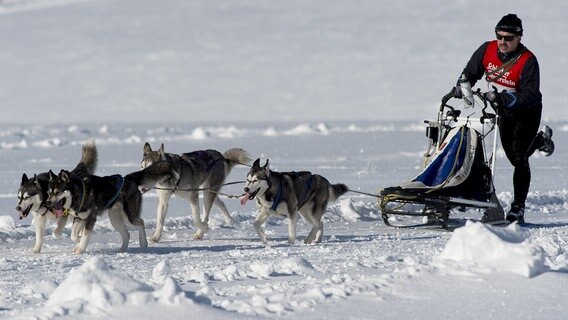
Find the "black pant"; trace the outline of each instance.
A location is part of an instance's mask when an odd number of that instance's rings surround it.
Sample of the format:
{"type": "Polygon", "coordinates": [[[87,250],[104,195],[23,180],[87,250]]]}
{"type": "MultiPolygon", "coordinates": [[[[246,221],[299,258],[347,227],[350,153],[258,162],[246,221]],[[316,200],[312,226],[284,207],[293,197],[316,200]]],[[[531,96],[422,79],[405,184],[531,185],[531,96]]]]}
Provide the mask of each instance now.
{"type": "Polygon", "coordinates": [[[509,161],[514,167],[513,179],[514,197],[514,203],[524,205],[526,200],[530,185],[531,177],[531,173],[528,159],[534,152],[537,146],[533,142],[539,128],[541,117],[542,109],[536,108],[525,110],[514,110],[514,112],[507,110],[501,114],[501,119],[499,129],[502,146],[509,161]]]}

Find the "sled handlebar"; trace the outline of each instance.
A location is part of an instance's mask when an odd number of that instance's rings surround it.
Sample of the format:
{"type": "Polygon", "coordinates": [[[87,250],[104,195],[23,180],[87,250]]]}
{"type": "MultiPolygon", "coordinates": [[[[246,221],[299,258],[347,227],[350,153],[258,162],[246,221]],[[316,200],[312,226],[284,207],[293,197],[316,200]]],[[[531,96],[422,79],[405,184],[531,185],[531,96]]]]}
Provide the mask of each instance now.
{"type": "Polygon", "coordinates": [[[442,97],[442,99],[439,112],[443,114],[446,107],[450,110],[445,114],[455,119],[456,118],[461,114],[461,111],[456,109],[450,105],[447,104],[450,99],[455,98],[453,88],[451,91],[442,97]]]}
{"type": "MultiPolygon", "coordinates": [[[[479,98],[479,99],[483,104],[482,112],[482,116],[480,118],[482,122],[486,119],[494,119],[497,115],[497,110],[492,104],[488,102],[484,95],[479,88],[473,94],[479,98]],[[488,105],[492,107],[493,112],[487,112],[488,105]]],[[[445,114],[447,116],[455,119],[460,116],[462,110],[457,110],[452,106],[447,103],[453,98],[458,99],[454,95],[453,88],[451,91],[442,97],[441,103],[439,111],[443,114],[445,108],[449,109],[445,114]]]]}
{"type": "Polygon", "coordinates": [[[497,108],[487,100],[485,96],[481,91],[482,90],[478,88],[475,92],[474,94],[481,100],[483,104],[481,121],[483,122],[485,118],[486,119],[493,119],[497,116],[498,112],[497,108]],[[493,112],[488,112],[486,111],[489,105],[490,105],[493,112]]]}

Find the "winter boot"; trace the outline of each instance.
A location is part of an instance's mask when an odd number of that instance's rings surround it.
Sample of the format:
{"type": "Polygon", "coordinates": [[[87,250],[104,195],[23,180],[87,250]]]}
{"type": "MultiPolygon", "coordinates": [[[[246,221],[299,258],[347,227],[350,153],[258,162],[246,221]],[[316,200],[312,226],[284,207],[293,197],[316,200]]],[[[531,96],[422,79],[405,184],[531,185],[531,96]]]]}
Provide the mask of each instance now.
{"type": "Polygon", "coordinates": [[[511,223],[515,222],[516,221],[520,224],[525,224],[524,217],[525,208],[524,204],[521,204],[513,202],[511,205],[510,211],[508,212],[506,216],[506,220],[511,223]]]}
{"type": "Polygon", "coordinates": [[[542,143],[538,150],[542,152],[547,156],[549,156],[553,154],[555,148],[554,143],[551,138],[552,138],[553,133],[552,129],[548,126],[544,125],[538,133],[536,139],[537,139],[543,142],[542,143]]]}

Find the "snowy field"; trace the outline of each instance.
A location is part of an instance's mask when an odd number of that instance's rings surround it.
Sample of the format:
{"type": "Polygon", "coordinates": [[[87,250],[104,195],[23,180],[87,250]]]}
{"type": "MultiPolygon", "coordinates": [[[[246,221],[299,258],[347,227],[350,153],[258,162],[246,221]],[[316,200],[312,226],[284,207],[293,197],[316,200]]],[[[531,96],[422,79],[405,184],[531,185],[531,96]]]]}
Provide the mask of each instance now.
{"type": "MultiPolygon", "coordinates": [[[[250,0],[244,1],[170,0],[0,0],[0,106],[0,319],[188,319],[282,318],[287,319],[566,319],[568,312],[568,178],[567,162],[568,114],[563,72],[568,68],[565,13],[568,9],[568,1],[435,1],[250,0]],[[209,232],[202,241],[191,240],[194,230],[187,202],[172,198],[162,241],[140,249],[136,232],[132,230],[129,251],[119,254],[120,237],[106,217],[99,219],[86,254],[75,256],[68,226],[59,240],[50,235],[56,226],[49,223],[42,252],[34,255],[35,225],[31,216],[20,221],[15,210],[21,175],[73,168],[80,159],[81,144],[94,137],[99,153],[97,175],[126,174],[139,170],[143,144],[148,141],[155,149],[163,142],[167,152],[180,153],[209,148],[224,151],[233,147],[243,147],[254,158],[268,159],[275,171],[308,170],[367,194],[397,184],[418,174],[427,143],[422,120],[435,118],[440,99],[450,88],[471,54],[484,41],[493,38],[493,27],[502,15],[514,11],[524,20],[526,45],[539,57],[545,108],[542,119],[554,129],[555,154],[548,158],[536,153],[531,159],[533,179],[527,203],[527,226],[491,227],[472,221],[482,216],[477,212],[456,213],[450,217],[465,224],[453,232],[389,228],[382,221],[375,197],[349,192],[329,207],[324,217],[324,236],[322,244],[303,245],[310,226],[299,218],[297,243],[287,244],[287,221],[271,217],[264,226],[269,238],[267,247],[260,242],[252,225],[257,214],[253,200],[242,207],[238,200],[222,197],[236,223],[227,226],[220,213],[213,209],[209,232]]],[[[499,199],[506,209],[512,199],[512,170],[499,147],[497,154],[495,185],[499,199]]],[[[156,226],[157,194],[152,190],[144,195],[143,215],[149,235],[156,226]]],[[[226,182],[243,181],[249,168],[237,165],[226,182]]],[[[222,189],[227,194],[242,194],[241,183],[222,189]]]]}
{"type": "MultiPolygon", "coordinates": [[[[164,313],[180,319],[198,313],[202,318],[231,319],[242,317],[276,317],[316,319],[437,318],[564,319],[568,310],[565,303],[568,293],[560,288],[568,284],[568,212],[565,161],[568,156],[561,148],[550,158],[533,156],[534,183],[528,201],[527,227],[496,228],[473,223],[453,232],[393,229],[384,225],[373,197],[350,193],[342,197],[326,211],[323,244],[305,246],[302,242],[310,227],[300,218],[297,245],[287,244],[287,221],[272,217],[265,226],[270,239],[267,247],[261,244],[252,225],[257,212],[252,201],[243,207],[238,200],[223,198],[236,222],[233,226],[226,225],[219,211],[213,210],[210,231],[202,241],[192,241],[193,228],[187,202],[172,198],[163,241],[140,249],[134,230],[128,253],[116,253],[121,240],[106,217],[100,220],[86,254],[74,256],[68,228],[60,241],[51,237],[54,225],[49,226],[43,251],[39,254],[31,253],[35,233],[32,218],[17,220],[16,192],[22,173],[44,172],[49,169],[73,167],[80,157],[80,147],[87,138],[95,138],[99,149],[99,175],[124,174],[138,170],[144,142],[165,143],[166,151],[178,153],[205,148],[224,150],[239,145],[256,157],[269,158],[275,171],[307,170],[327,176],[333,183],[342,182],[354,190],[373,193],[379,188],[394,185],[418,173],[426,141],[422,124],[399,122],[386,124],[354,123],[322,123],[284,124],[269,126],[250,124],[189,126],[183,125],[134,127],[125,125],[82,126],[2,127],[0,206],[0,268],[1,272],[0,315],[47,319],[63,316],[70,319],[96,317],[152,319],[164,313]]],[[[499,198],[505,207],[511,200],[511,169],[501,155],[497,161],[496,186],[499,198]]],[[[149,234],[155,227],[157,198],[154,191],[144,195],[143,215],[149,234]]],[[[237,165],[227,182],[244,180],[248,168],[237,165]]],[[[557,142],[567,138],[568,124],[555,123],[557,142]]],[[[476,211],[455,215],[454,219],[481,218],[476,211]]],[[[224,188],[227,194],[242,194],[242,184],[224,188]]]]}

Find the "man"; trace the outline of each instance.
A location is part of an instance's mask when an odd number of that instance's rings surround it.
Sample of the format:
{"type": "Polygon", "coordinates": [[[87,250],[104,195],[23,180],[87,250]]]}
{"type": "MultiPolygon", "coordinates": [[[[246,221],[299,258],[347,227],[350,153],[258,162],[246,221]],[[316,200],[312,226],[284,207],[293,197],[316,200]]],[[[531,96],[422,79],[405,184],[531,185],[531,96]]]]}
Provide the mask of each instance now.
{"type": "Polygon", "coordinates": [[[531,174],[528,159],[537,148],[548,156],[554,151],[554,145],[551,139],[553,131],[546,125],[537,133],[541,118],[542,108],[542,96],[539,88],[540,84],[539,67],[537,60],[533,53],[521,43],[523,32],[522,21],[514,14],[507,14],[495,26],[496,40],[485,42],[476,50],[467,64],[454,91],[454,95],[458,98],[465,98],[462,92],[470,90],[473,85],[484,76],[490,89],[484,96],[498,111],[501,120],[499,126],[502,146],[509,161],[514,167],[513,180],[514,198],[506,217],[509,222],[515,222],[524,223],[525,203],[530,186],[531,174]]]}

